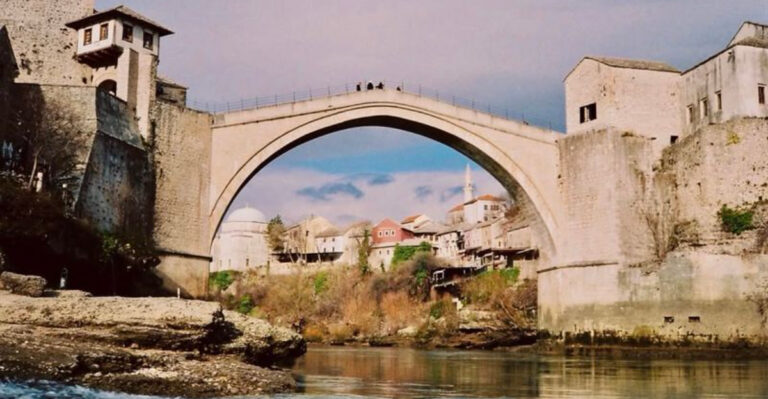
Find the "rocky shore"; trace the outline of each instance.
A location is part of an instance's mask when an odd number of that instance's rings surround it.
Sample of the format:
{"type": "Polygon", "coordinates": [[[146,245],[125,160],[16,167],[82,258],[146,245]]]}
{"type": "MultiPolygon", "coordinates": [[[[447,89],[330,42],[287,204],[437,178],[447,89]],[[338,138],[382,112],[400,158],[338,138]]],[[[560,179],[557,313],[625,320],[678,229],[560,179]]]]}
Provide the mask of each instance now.
{"type": "Polygon", "coordinates": [[[287,329],[276,327],[262,320],[227,311],[220,311],[218,303],[171,298],[145,298],[91,297],[84,293],[50,293],[45,297],[32,297],[17,295],[0,290],[0,379],[46,379],[106,390],[140,394],[200,398],[286,392],[295,390],[295,382],[288,371],[280,368],[288,365],[307,349],[301,336],[287,329]]]}

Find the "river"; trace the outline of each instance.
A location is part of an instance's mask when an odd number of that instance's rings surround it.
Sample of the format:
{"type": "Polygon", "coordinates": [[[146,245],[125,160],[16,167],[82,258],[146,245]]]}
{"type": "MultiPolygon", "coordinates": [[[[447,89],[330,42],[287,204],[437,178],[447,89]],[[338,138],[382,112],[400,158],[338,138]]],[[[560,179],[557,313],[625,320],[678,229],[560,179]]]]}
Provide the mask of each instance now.
{"type": "MultiPolygon", "coordinates": [[[[663,360],[612,360],[599,358],[548,356],[502,352],[434,350],[430,351],[396,348],[311,347],[306,355],[293,367],[301,392],[296,394],[278,395],[274,398],[295,399],[390,397],[395,398],[450,398],[459,397],[488,398],[493,397],[526,398],[762,398],[768,397],[768,360],[719,361],[663,360]]],[[[78,399],[132,399],[148,397],[108,393],[44,382],[20,383],[0,382],[0,399],[47,399],[51,398],[78,399]]]]}

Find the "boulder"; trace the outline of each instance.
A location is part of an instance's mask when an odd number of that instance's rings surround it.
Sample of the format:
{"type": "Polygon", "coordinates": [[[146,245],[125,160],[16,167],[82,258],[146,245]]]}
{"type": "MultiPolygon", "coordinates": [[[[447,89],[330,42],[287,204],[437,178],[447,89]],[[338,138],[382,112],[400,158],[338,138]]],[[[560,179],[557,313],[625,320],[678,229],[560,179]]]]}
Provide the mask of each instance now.
{"type": "Polygon", "coordinates": [[[45,290],[44,296],[48,297],[59,298],[85,298],[92,297],[91,293],[79,290],[45,290]]]}
{"type": "Polygon", "coordinates": [[[8,272],[3,272],[0,275],[0,284],[2,284],[4,288],[14,294],[35,297],[40,297],[43,295],[45,287],[47,283],[44,278],[37,276],[31,276],[8,272]]]}

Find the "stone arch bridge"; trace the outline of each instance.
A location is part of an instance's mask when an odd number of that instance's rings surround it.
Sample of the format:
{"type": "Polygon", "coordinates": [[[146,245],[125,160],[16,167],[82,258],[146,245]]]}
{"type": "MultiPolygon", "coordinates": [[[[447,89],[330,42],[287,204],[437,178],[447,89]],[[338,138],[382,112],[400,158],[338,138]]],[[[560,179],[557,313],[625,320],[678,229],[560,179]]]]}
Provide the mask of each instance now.
{"type": "Polygon", "coordinates": [[[455,106],[427,97],[392,89],[374,89],[261,108],[216,114],[212,128],[209,227],[209,241],[213,239],[216,230],[232,201],[250,177],[279,155],[306,141],[347,128],[363,126],[391,127],[422,135],[454,148],[475,161],[487,170],[509,190],[516,192],[536,228],[537,242],[544,247],[547,257],[556,252],[559,228],[561,206],[556,183],[558,156],[556,145],[557,133],[470,109],[455,106]]]}
{"type": "Polygon", "coordinates": [[[514,194],[530,227],[532,243],[540,252],[538,276],[540,326],[562,328],[572,322],[560,317],[566,307],[576,304],[590,306],[606,296],[625,296],[615,282],[619,280],[621,252],[616,217],[621,211],[614,193],[624,189],[615,177],[623,164],[620,158],[611,158],[623,141],[637,139],[616,133],[605,135],[567,135],[472,109],[457,106],[414,93],[390,89],[373,89],[256,108],[211,114],[169,104],[157,103],[154,145],[156,180],[154,239],[161,256],[159,273],[167,287],[192,296],[206,295],[211,246],[216,231],[234,198],[253,175],[278,156],[309,140],[344,129],[365,126],[392,127],[428,137],[455,149],[477,162],[514,194]]]}

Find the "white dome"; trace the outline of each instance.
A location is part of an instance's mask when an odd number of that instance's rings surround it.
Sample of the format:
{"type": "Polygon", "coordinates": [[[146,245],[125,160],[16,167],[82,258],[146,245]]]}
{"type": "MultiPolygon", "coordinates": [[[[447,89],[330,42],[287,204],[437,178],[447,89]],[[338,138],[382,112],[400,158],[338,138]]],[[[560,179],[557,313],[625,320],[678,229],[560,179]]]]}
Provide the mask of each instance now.
{"type": "Polygon", "coordinates": [[[266,220],[263,214],[257,209],[246,206],[246,207],[241,208],[234,211],[227,217],[227,222],[255,222],[266,223],[266,220]]]}

